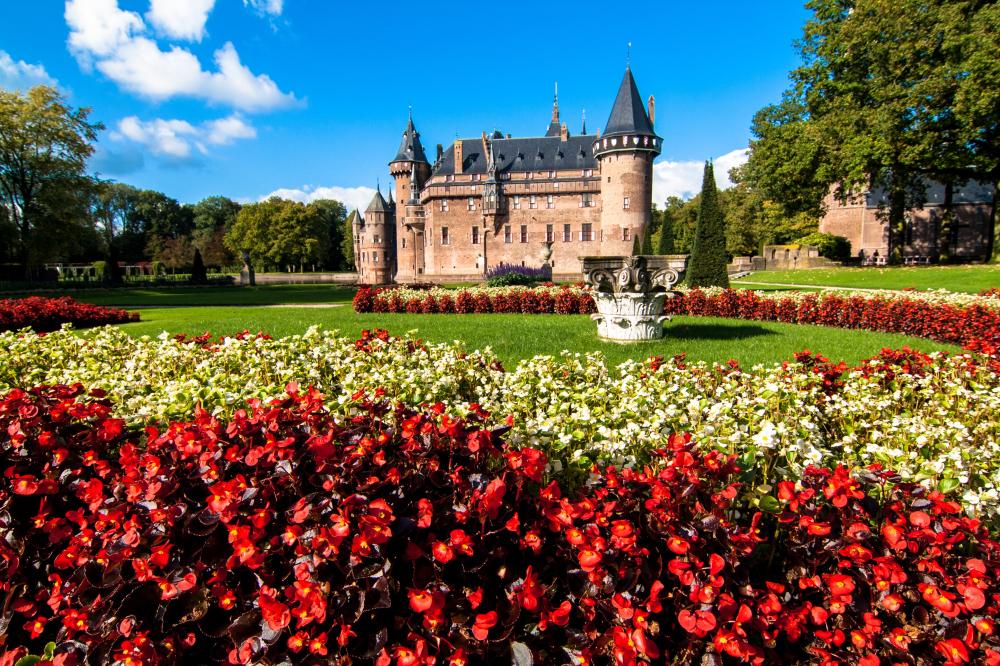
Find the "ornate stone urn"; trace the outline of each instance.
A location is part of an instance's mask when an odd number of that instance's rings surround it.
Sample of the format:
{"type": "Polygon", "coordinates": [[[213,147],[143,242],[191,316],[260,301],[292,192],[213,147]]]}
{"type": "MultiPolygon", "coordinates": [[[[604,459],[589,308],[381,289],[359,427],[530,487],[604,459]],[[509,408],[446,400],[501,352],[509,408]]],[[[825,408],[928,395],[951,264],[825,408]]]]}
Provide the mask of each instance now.
{"type": "Polygon", "coordinates": [[[585,282],[593,289],[598,312],[590,316],[597,322],[599,337],[620,342],[642,341],[663,338],[663,323],[671,318],[662,314],[665,299],[674,296],[673,288],[681,279],[686,267],[687,255],[649,255],[651,256],[582,257],[585,282]]]}

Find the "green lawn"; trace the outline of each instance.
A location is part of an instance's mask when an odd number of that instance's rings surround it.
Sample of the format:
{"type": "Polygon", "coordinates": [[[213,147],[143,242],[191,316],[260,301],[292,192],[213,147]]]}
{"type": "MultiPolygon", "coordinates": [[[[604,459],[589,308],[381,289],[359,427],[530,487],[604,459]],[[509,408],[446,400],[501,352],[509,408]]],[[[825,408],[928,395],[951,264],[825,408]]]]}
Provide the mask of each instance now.
{"type": "Polygon", "coordinates": [[[435,342],[463,341],[469,349],[490,346],[507,365],[538,354],[556,354],[565,349],[576,352],[601,351],[611,363],[657,355],[670,356],[685,352],[690,360],[725,361],[735,357],[747,368],[752,364],[775,362],[792,358],[793,353],[807,348],[835,359],[853,363],[877,353],[881,348],[908,345],[925,351],[956,348],[906,336],[808,326],[680,316],[668,325],[667,337],[660,341],[627,345],[598,341],[594,322],[584,315],[456,315],[356,314],[349,305],[335,308],[175,308],[142,310],[142,322],[122,326],[133,335],[156,335],[162,332],[199,334],[207,331],[221,335],[248,329],[280,336],[300,333],[313,324],[340,331],[347,336],[358,336],[363,328],[385,328],[397,336],[412,331],[414,335],[435,342]]]}
{"type": "Polygon", "coordinates": [[[128,306],[240,306],[251,305],[327,303],[350,303],[356,290],[349,286],[311,284],[307,285],[272,285],[253,287],[226,286],[218,287],[169,287],[157,288],[84,290],[60,292],[60,296],[68,295],[80,301],[99,305],[128,306]]]}
{"type": "Polygon", "coordinates": [[[744,280],[733,281],[733,285],[759,289],[766,287],[745,283],[752,282],[805,285],[820,287],[853,287],[873,289],[898,289],[915,288],[919,290],[945,289],[956,292],[977,293],[987,288],[1000,287],[1000,265],[965,265],[961,266],[933,266],[917,267],[812,269],[789,271],[756,271],[744,280]]]}

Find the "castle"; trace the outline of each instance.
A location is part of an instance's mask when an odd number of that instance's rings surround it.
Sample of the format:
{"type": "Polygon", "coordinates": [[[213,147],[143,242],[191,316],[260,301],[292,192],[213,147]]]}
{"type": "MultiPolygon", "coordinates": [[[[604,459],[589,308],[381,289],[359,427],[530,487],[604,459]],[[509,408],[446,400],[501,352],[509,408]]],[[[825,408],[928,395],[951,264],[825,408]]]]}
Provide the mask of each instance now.
{"type": "Polygon", "coordinates": [[[370,284],[482,280],[487,270],[502,263],[533,267],[550,266],[555,279],[580,279],[583,256],[631,255],[636,237],[641,239],[652,217],[652,163],[661,150],[661,139],[654,131],[654,100],[642,101],[630,68],[626,69],[605,130],[601,133],[572,135],[559,117],[558,92],[554,101],[551,121],[543,137],[516,138],[496,132],[469,139],[458,139],[445,150],[439,144],[434,164],[429,163],[411,115],[396,156],[388,164],[395,185],[387,200],[378,190],[365,212],[351,213],[355,260],[361,283],[370,284]]]}

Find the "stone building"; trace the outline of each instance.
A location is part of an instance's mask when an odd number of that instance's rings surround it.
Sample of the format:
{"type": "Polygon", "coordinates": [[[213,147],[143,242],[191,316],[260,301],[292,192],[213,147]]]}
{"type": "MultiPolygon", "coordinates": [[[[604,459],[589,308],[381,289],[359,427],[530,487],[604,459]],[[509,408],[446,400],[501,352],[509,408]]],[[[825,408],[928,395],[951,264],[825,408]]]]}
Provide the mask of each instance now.
{"type": "MultiPolygon", "coordinates": [[[[945,186],[937,182],[928,183],[924,192],[924,205],[907,211],[902,254],[905,259],[926,261],[937,255],[936,249],[942,241],[946,242],[951,256],[959,260],[979,260],[985,257],[994,189],[988,184],[971,181],[954,187],[951,192],[953,221],[946,240],[941,238],[942,228],[941,222],[945,208],[945,186]]],[[[880,187],[873,190],[849,197],[846,202],[836,197],[833,188],[824,201],[826,211],[819,225],[819,231],[845,237],[850,241],[852,254],[870,260],[875,256],[885,258],[888,254],[888,226],[885,213],[888,202],[886,194],[880,187]]]]}
{"type": "Polygon", "coordinates": [[[555,278],[580,279],[583,256],[631,255],[635,237],[641,237],[650,222],[652,203],[652,163],[661,150],[661,139],[653,130],[654,110],[653,97],[644,105],[631,72],[627,67],[604,132],[572,134],[560,119],[557,95],[554,101],[551,120],[543,137],[515,138],[497,131],[474,138],[457,139],[444,150],[439,144],[433,165],[429,162],[411,116],[397,153],[388,166],[396,188],[388,203],[379,191],[363,216],[355,212],[354,223],[355,256],[361,283],[466,281],[482,279],[488,268],[504,263],[534,267],[549,263],[555,278]]]}

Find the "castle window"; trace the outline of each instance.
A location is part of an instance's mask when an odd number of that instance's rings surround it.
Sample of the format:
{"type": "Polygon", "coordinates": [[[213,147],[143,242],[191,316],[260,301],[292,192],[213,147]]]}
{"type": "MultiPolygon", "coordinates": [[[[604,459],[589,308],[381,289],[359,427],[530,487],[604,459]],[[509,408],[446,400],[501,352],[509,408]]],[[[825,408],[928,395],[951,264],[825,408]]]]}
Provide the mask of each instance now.
{"type": "Polygon", "coordinates": [[[592,177],[593,175],[593,169],[585,169],[583,173],[584,177],[592,177]]]}
{"type": "Polygon", "coordinates": [[[563,242],[570,242],[572,238],[571,228],[571,224],[563,224],[563,242]]]}
{"type": "Polygon", "coordinates": [[[453,182],[454,180],[454,175],[452,174],[448,174],[445,178],[445,182],[453,182]]]}
{"type": "Polygon", "coordinates": [[[473,245],[478,245],[480,241],[479,230],[479,226],[473,226],[471,229],[471,241],[473,245]]]}
{"type": "Polygon", "coordinates": [[[560,184],[558,181],[552,184],[554,189],[559,189],[560,184]]]}
{"type": "Polygon", "coordinates": [[[550,170],[548,173],[548,178],[550,178],[551,179],[556,177],[556,172],[550,170]]]}
{"type": "Polygon", "coordinates": [[[448,212],[449,210],[449,203],[448,201],[443,199],[440,203],[440,210],[443,212],[448,212]]]}
{"type": "Polygon", "coordinates": [[[378,255],[377,251],[372,253],[373,263],[378,264],[378,255]]]}
{"type": "Polygon", "coordinates": [[[476,182],[480,181],[482,175],[478,174],[472,174],[471,179],[472,181],[476,182]]]}
{"type": "Polygon", "coordinates": [[[534,172],[532,172],[528,171],[526,176],[528,180],[529,179],[533,179],[534,177],[534,172]]]}
{"type": "Polygon", "coordinates": [[[521,198],[518,194],[513,197],[513,207],[516,211],[521,209],[521,198]]]}
{"type": "Polygon", "coordinates": [[[547,201],[546,199],[547,208],[551,209],[555,207],[554,204],[554,196],[550,194],[551,195],[547,195],[547,201]]]}
{"type": "Polygon", "coordinates": [[[582,193],[581,198],[580,207],[592,207],[596,204],[594,203],[592,193],[582,193]]]}
{"type": "Polygon", "coordinates": [[[528,243],[528,229],[527,225],[520,225],[520,243],[528,243]]]}
{"type": "Polygon", "coordinates": [[[582,223],[582,229],[580,233],[580,240],[586,242],[595,240],[593,231],[591,223],[582,223]]]}
{"type": "Polygon", "coordinates": [[[404,237],[401,239],[402,243],[402,248],[405,249],[406,247],[406,238],[404,237]]]}
{"type": "Polygon", "coordinates": [[[546,224],[546,243],[550,243],[554,242],[554,229],[552,224],[546,224]]]}
{"type": "Polygon", "coordinates": [[[529,208],[531,209],[535,209],[537,208],[537,204],[536,197],[535,195],[530,195],[529,200],[529,208]]]}
{"type": "Polygon", "coordinates": [[[630,209],[630,197],[624,197],[623,204],[623,208],[627,210],[628,209],[630,209]]]}
{"type": "Polygon", "coordinates": [[[626,227],[622,229],[622,240],[625,241],[630,241],[631,239],[631,232],[630,228],[626,227]]]}
{"type": "Polygon", "coordinates": [[[449,238],[448,227],[441,227],[441,245],[450,245],[449,238]]]}
{"type": "Polygon", "coordinates": [[[510,225],[504,225],[504,243],[508,244],[512,243],[512,233],[510,225]]]}
{"type": "Polygon", "coordinates": [[[473,197],[468,197],[467,209],[473,212],[476,208],[475,207],[475,198],[473,197]]]}
{"type": "Polygon", "coordinates": [[[381,239],[379,235],[375,235],[374,234],[373,239],[374,244],[379,244],[381,241],[381,239]]]}

